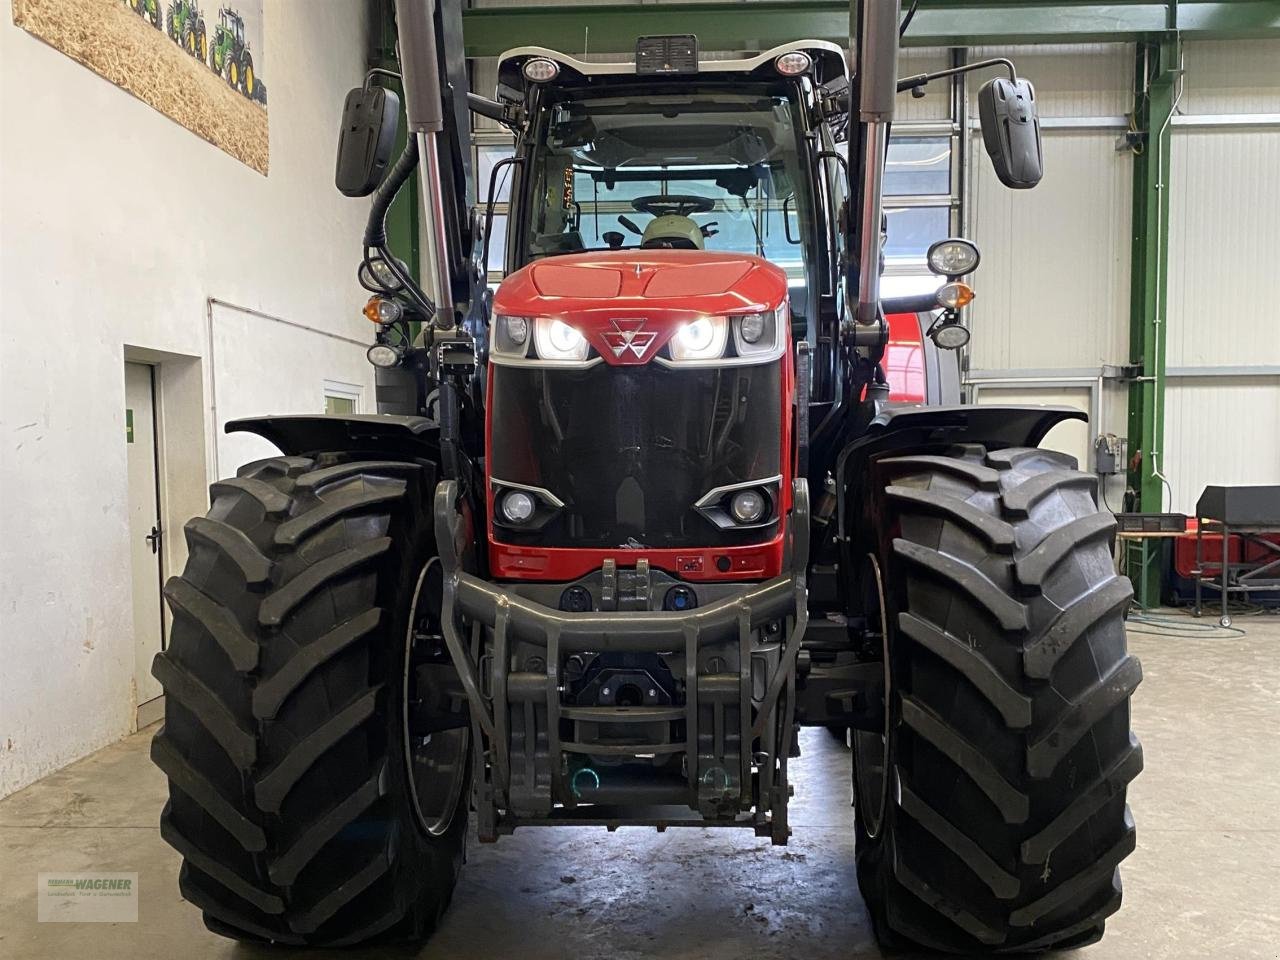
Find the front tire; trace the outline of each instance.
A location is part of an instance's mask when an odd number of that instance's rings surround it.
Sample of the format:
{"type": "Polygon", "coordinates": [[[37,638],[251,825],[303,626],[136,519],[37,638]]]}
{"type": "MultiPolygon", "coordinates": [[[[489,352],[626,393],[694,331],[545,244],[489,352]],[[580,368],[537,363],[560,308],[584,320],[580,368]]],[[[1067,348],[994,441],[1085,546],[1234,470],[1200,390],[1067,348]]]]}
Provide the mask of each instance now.
{"type": "Polygon", "coordinates": [[[419,630],[416,601],[433,555],[428,469],[409,463],[345,461],[340,455],[316,459],[280,457],[248,465],[237,478],[212,485],[210,512],[188,523],[189,564],[164,590],[175,617],[171,643],[152,666],[166,693],[165,724],[152,743],[152,758],[169,778],[169,800],[161,816],[161,834],[184,858],[179,880],[182,896],[202,910],[209,929],[228,937],[290,944],[341,945],[381,938],[421,938],[430,932],[450,899],[462,859],[466,826],[470,752],[461,702],[435,692],[435,761],[427,775],[451,778],[436,795],[450,798],[430,830],[418,813],[414,780],[424,774],[412,764],[421,736],[410,737],[409,716],[422,720],[422,699],[414,700],[406,662],[428,632],[419,630]]]}
{"type": "Polygon", "coordinates": [[[1129,698],[1142,676],[1138,660],[1127,655],[1123,619],[1133,588],[1114,571],[1110,550],[1115,520],[1096,504],[1096,478],[1076,471],[1074,459],[1044,450],[964,447],[946,456],[906,456],[881,461],[872,515],[879,542],[867,545],[870,565],[883,571],[887,709],[883,732],[854,735],[858,878],[881,942],[961,953],[1038,950],[1076,946],[1096,940],[1120,901],[1119,862],[1135,848],[1134,828],[1125,801],[1126,785],[1142,769],[1142,750],[1130,732],[1129,698]]]}

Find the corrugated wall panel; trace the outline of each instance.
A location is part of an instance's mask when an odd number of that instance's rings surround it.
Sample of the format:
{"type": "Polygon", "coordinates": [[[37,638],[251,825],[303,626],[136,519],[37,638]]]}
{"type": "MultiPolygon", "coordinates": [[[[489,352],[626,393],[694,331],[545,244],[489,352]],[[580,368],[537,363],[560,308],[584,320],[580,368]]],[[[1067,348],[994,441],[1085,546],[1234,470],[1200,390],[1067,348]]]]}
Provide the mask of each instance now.
{"type": "MultiPolygon", "coordinates": [[[[950,117],[951,90],[948,80],[933,82],[925,88],[927,96],[918,99],[908,94],[899,95],[896,101],[897,114],[896,119],[904,122],[926,120],[946,120],[950,117]]],[[[901,77],[945,69],[951,65],[948,52],[942,49],[924,48],[911,48],[901,51],[898,76],[901,77]]]]}
{"type": "MultiPolygon", "coordinates": [[[[1229,366],[1272,366],[1280,364],[1280,342],[1274,305],[1280,298],[1280,274],[1273,254],[1280,229],[1280,130],[1273,127],[1175,127],[1170,178],[1171,199],[1167,362],[1172,367],[1229,366]]],[[[1204,486],[1211,483],[1280,482],[1280,377],[1217,377],[1170,380],[1166,393],[1165,472],[1171,483],[1173,509],[1191,512],[1204,486]]],[[[1193,42],[1186,46],[1184,64],[1186,71],[1178,112],[1186,115],[1280,114],[1280,40],[1193,42]]]]}
{"type": "MultiPolygon", "coordinates": [[[[1132,110],[1133,46],[1125,44],[1078,44],[1074,45],[991,47],[973,48],[970,52],[970,61],[994,57],[1006,57],[1014,60],[1020,75],[1030,79],[1035,86],[1041,117],[1114,117],[1123,115],[1132,110]]],[[[974,95],[981,84],[997,73],[984,72],[969,84],[974,95]]]]}
{"type": "Polygon", "coordinates": [[[1280,40],[1260,39],[1187,43],[1185,47],[1184,65],[1186,70],[1185,87],[1180,109],[1187,114],[1280,113],[1280,40]]]}
{"type": "Polygon", "coordinates": [[[974,369],[1082,367],[1124,362],[1128,354],[1129,275],[1132,173],[1132,158],[1115,150],[1115,134],[1047,132],[1045,138],[1046,176],[1034,191],[1012,191],[997,181],[978,135],[972,150],[976,172],[972,201],[973,236],[984,255],[973,281],[978,297],[969,313],[973,334],[970,365],[974,369]]]}
{"type": "Polygon", "coordinates": [[[1172,486],[1172,509],[1191,514],[1204,487],[1209,484],[1280,483],[1280,377],[1243,380],[1208,378],[1171,382],[1166,393],[1165,437],[1166,449],[1164,471],[1172,486]]]}
{"type": "Polygon", "coordinates": [[[1277,242],[1280,230],[1280,129],[1175,129],[1170,181],[1171,200],[1167,363],[1172,366],[1280,364],[1280,334],[1276,303],[1280,303],[1280,271],[1277,267],[1277,242]]]}

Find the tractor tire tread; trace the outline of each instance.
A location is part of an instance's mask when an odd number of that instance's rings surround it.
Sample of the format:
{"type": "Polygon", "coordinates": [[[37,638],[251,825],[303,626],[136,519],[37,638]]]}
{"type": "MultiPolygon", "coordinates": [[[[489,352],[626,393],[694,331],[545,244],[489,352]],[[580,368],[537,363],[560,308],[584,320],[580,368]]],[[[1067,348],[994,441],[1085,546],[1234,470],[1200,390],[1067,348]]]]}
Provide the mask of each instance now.
{"type": "Polygon", "coordinates": [[[169,696],[188,710],[207,730],[236,766],[243,771],[249,771],[258,756],[255,734],[241,725],[232,709],[225,704],[214,691],[172,657],[162,651],[154,657],[151,672],[169,696]]]}
{"type": "Polygon", "coordinates": [[[892,706],[887,810],[877,831],[858,809],[858,876],[881,943],[964,954],[1059,949],[1095,941],[1121,900],[1117,866],[1134,848],[1134,826],[1124,802],[1128,785],[1142,769],[1142,750],[1129,730],[1129,702],[1143,675],[1138,660],[1126,653],[1123,617],[1133,594],[1129,581],[1116,575],[1109,554],[1115,519],[1098,505],[1097,478],[1079,471],[1069,456],[1034,448],[992,450],[967,445],[943,454],[909,454],[874,462],[879,504],[871,503],[857,527],[875,532],[858,541],[881,558],[889,604],[892,706]]]}
{"type": "Polygon", "coordinates": [[[899,617],[899,627],[903,633],[948,663],[967,678],[998,711],[1010,728],[1019,729],[1030,726],[1033,718],[1032,699],[1018,691],[976,647],[946,632],[928,621],[909,613],[901,613],[899,617]]]}
{"type": "Polygon", "coordinates": [[[237,840],[244,850],[254,852],[265,850],[267,845],[263,829],[247,817],[206,777],[201,773],[169,743],[162,728],[151,741],[150,757],[171,781],[212,819],[237,840]]]}
{"type": "Polygon", "coordinates": [[[886,496],[893,500],[910,503],[922,509],[937,511],[967,526],[985,540],[995,550],[1012,553],[1016,546],[1015,530],[1011,524],[980,509],[957,497],[900,486],[889,486],[884,491],[886,496]]]}
{"type": "Polygon", "coordinates": [[[385,767],[382,767],[362,786],[321,815],[282,853],[270,862],[268,872],[272,882],[280,886],[290,886],[301,871],[334,836],[373,804],[384,793],[385,767]]]}
{"type": "Polygon", "coordinates": [[[314,510],[282,523],[277,529],[274,540],[278,546],[295,547],[309,535],[336,520],[396,501],[402,497],[405,485],[402,481],[387,489],[373,489],[356,496],[324,503],[323,508],[314,510]]]}
{"type": "Polygon", "coordinates": [[[373,687],[332,715],[316,729],[294,745],[284,760],[267,772],[254,786],[254,795],[260,809],[270,813],[278,813],[287,795],[312,765],[347,735],[354,731],[374,714],[378,693],[382,687],[373,687]]]}
{"type": "Polygon", "coordinates": [[[188,521],[184,528],[189,550],[197,543],[203,543],[215,549],[237,567],[247,587],[256,587],[267,583],[271,575],[271,562],[244,533],[227,523],[205,517],[197,517],[188,521]]]}
{"type": "Polygon", "coordinates": [[[254,689],[252,697],[253,715],[260,720],[273,719],[290,694],[305,682],[310,675],[323,664],[361,639],[377,627],[383,617],[379,608],[372,608],[335,627],[316,640],[302,648],[272,675],[261,680],[254,689]]]}
{"type": "Polygon", "coordinates": [[[258,502],[267,516],[280,516],[288,511],[292,503],[292,498],[274,486],[255,477],[241,476],[234,478],[229,478],[210,485],[210,499],[215,500],[223,496],[245,494],[258,502]]]}
{"type": "Polygon", "coordinates": [[[245,632],[231,611],[181,577],[172,577],[166,583],[162,592],[175,616],[185,618],[198,625],[205,634],[215,641],[238,672],[250,672],[258,666],[259,647],[245,632]]]}
{"type": "Polygon", "coordinates": [[[895,553],[930,572],[959,586],[993,615],[1005,631],[1024,631],[1027,626],[1027,615],[1025,606],[1000,588],[979,570],[936,549],[897,538],[893,545],[895,553]]]}
{"type": "Polygon", "coordinates": [[[262,627],[278,627],[292,611],[314,594],[325,588],[357,567],[368,563],[385,553],[392,546],[390,537],[380,537],[345,549],[316,563],[266,597],[260,607],[259,622],[262,627]]]}
{"type": "Polygon", "coordinates": [[[451,897],[466,837],[465,789],[451,825],[439,836],[428,836],[415,820],[404,767],[397,667],[381,653],[393,632],[403,645],[407,608],[391,607],[429,554],[429,474],[417,463],[342,461],[327,453],[319,458],[275,457],[255,462],[211,488],[213,511],[187,525],[191,554],[185,573],[168,581],[164,593],[175,614],[172,641],[152,666],[168,697],[165,723],[151,743],[151,757],[169,779],[169,800],[161,817],[162,837],[184,857],[179,877],[181,894],[201,910],[209,929],[235,939],[301,946],[360,944],[375,936],[418,938],[430,932],[451,897]]]}

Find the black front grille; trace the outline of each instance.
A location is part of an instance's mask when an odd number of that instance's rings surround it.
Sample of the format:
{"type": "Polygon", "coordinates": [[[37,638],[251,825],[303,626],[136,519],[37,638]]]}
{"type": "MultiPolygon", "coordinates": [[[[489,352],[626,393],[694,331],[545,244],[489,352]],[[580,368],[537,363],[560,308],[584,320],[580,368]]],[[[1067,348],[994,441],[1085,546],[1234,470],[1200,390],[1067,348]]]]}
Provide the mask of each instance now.
{"type": "Polygon", "coordinates": [[[492,367],[490,475],[497,480],[544,488],[565,504],[553,518],[536,532],[503,527],[498,534],[503,542],[561,546],[673,548],[687,546],[725,546],[763,542],[776,534],[776,525],[746,531],[720,529],[693,506],[713,488],[780,476],[782,416],[781,362],[749,367],[674,369],[652,364],[641,367],[612,367],[602,364],[586,370],[552,370],[517,367],[492,367]]]}

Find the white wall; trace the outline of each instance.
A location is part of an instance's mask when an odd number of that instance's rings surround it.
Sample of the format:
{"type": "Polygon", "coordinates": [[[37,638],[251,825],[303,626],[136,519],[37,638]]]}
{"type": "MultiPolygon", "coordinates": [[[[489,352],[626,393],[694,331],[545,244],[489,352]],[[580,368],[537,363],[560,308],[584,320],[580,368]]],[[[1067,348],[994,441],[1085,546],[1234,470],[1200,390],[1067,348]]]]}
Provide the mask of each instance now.
{"type": "MultiPolygon", "coordinates": [[[[352,338],[368,338],[353,270],[367,204],[341,198],[331,185],[337,131],[344,92],[362,80],[367,28],[363,4],[274,0],[265,4],[272,170],[266,179],[13,25],[6,11],[0,18],[0,476],[0,796],[128,733],[135,715],[130,686],[133,653],[126,513],[123,370],[126,347],[199,358],[205,411],[210,405],[206,302],[211,297],[352,338]]],[[[295,339],[284,343],[252,323],[244,324],[242,350],[266,341],[296,352],[259,358],[259,385],[284,399],[271,413],[296,409],[295,388],[321,406],[320,384],[329,373],[327,356],[295,339]]],[[[200,490],[211,456],[167,465],[173,490],[200,490]]],[[[230,373],[218,381],[219,402],[236,408],[236,377],[230,373]]],[[[174,512],[197,513],[204,505],[188,493],[174,512]]],[[[204,416],[204,450],[213,450],[215,425],[204,416]]]]}
{"type": "MultiPolygon", "coordinates": [[[[323,390],[326,380],[360,389],[359,413],[376,413],[374,369],[366,359],[368,322],[353,333],[367,335],[364,341],[348,334],[322,333],[263,317],[225,304],[215,303],[211,313],[212,333],[213,405],[219,422],[273,413],[320,412],[324,409],[323,390]],[[280,357],[307,357],[312,375],[281,378],[278,374],[280,357]],[[323,377],[314,374],[323,370],[323,377]]],[[[228,475],[247,462],[274,455],[276,448],[266,440],[250,433],[218,433],[211,474],[228,475]]]]}

